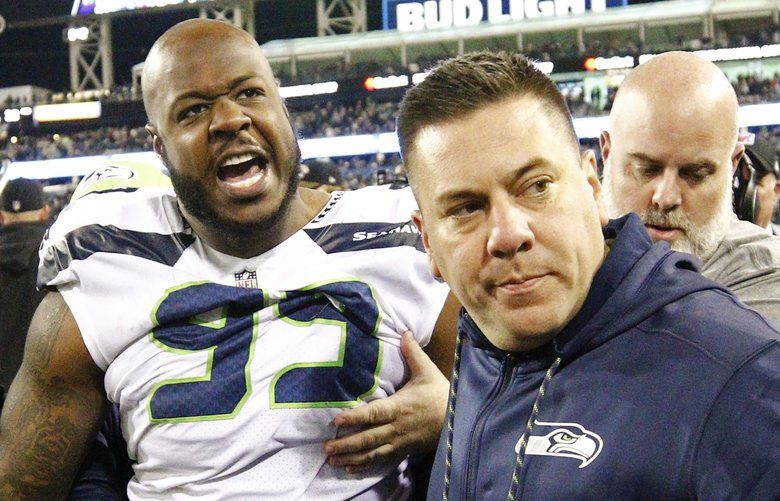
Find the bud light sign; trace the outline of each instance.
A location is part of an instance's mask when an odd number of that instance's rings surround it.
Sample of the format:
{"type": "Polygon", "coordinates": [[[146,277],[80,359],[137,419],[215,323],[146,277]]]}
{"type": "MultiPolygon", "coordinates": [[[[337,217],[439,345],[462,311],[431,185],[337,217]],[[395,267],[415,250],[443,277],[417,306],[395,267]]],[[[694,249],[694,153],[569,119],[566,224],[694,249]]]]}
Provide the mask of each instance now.
{"type": "Polygon", "coordinates": [[[383,15],[384,29],[397,29],[401,31],[421,31],[425,29],[472,26],[484,22],[493,24],[503,22],[571,14],[580,14],[588,11],[601,12],[611,7],[627,5],[627,0],[383,0],[383,15]]]}

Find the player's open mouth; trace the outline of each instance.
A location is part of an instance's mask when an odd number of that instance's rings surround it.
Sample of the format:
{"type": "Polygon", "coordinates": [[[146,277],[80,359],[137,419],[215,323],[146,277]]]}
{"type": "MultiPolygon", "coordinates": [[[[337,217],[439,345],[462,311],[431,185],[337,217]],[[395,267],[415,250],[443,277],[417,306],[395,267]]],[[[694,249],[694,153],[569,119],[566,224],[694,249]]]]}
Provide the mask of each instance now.
{"type": "Polygon", "coordinates": [[[265,178],[267,173],[267,159],[262,155],[255,153],[243,153],[229,156],[222,161],[217,174],[224,187],[232,194],[239,196],[250,196],[258,194],[257,192],[262,191],[262,182],[265,178]]]}

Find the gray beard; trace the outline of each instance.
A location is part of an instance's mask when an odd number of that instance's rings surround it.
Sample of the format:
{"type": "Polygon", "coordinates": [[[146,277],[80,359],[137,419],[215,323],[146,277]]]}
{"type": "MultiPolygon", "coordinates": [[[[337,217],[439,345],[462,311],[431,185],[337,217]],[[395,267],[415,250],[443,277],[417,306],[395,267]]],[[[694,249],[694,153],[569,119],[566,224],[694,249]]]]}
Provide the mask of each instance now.
{"type": "MultiPolygon", "coordinates": [[[[637,213],[646,224],[661,226],[672,226],[681,228],[684,234],[671,245],[672,250],[694,254],[704,262],[710,257],[726,234],[733,218],[730,186],[726,186],[712,215],[702,226],[695,225],[679,207],[670,211],[666,211],[653,207],[637,213]]],[[[610,174],[611,169],[605,161],[602,189],[602,202],[609,218],[617,218],[633,210],[617,200],[614,182],[610,174]]]]}

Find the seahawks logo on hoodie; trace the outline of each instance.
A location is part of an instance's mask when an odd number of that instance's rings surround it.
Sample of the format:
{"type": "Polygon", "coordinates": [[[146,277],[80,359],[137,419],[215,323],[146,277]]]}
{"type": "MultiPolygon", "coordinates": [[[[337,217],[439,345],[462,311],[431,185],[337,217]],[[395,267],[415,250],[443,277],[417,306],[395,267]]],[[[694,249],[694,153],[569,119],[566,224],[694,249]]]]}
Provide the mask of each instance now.
{"type": "MultiPolygon", "coordinates": [[[[588,430],[576,423],[559,423],[535,421],[534,433],[545,432],[538,428],[554,428],[543,435],[531,435],[528,440],[526,455],[536,455],[572,458],[580,461],[579,468],[584,468],[595,460],[601,451],[603,444],[602,438],[597,434],[588,430]]],[[[519,452],[519,440],[515,447],[515,453],[519,452]]]]}

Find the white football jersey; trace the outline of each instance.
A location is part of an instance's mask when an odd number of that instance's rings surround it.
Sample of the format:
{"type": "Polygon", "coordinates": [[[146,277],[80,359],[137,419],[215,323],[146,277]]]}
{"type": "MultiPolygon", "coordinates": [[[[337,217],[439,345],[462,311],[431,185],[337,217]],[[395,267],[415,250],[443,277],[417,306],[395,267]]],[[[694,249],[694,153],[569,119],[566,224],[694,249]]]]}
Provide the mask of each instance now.
{"type": "Polygon", "coordinates": [[[182,220],[169,179],[154,167],[126,163],[104,168],[85,179],[73,197],[76,201],[63,211],[42,246],[39,282],[59,289],[73,314],[92,358],[105,372],[105,387],[109,401],[119,403],[123,432],[136,473],[127,489],[131,499],[342,499],[359,496],[369,500],[402,497],[408,486],[403,474],[405,463],[380,466],[365,474],[354,475],[327,465],[322,443],[343,433],[331,421],[341,410],[393,394],[405,381],[405,368],[400,351],[401,333],[410,329],[423,346],[428,342],[449,289],[431,276],[420,237],[409,216],[416,206],[409,188],[372,187],[352,192],[335,192],[321,212],[303,228],[267,253],[247,259],[228,256],[205,245],[182,220]]]}

